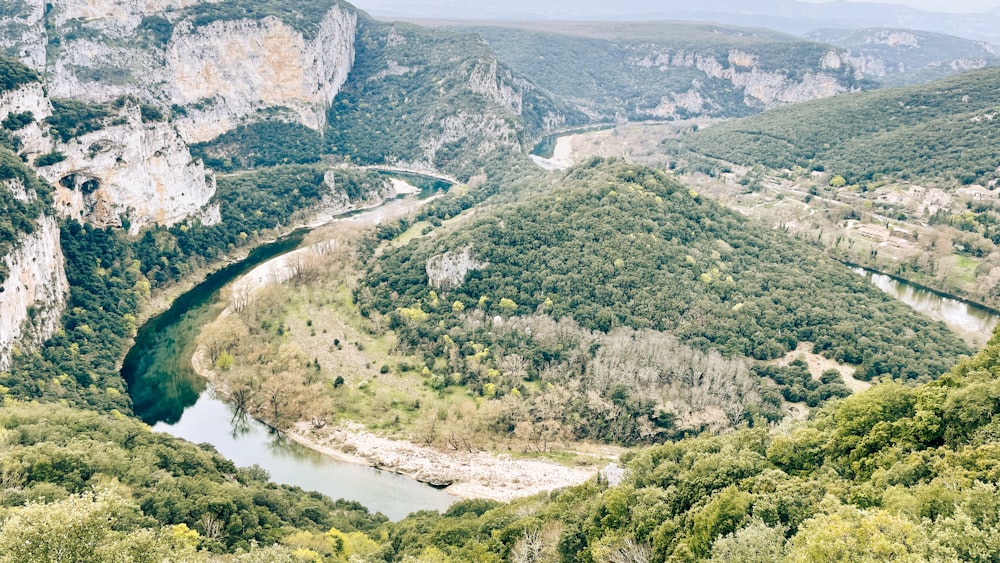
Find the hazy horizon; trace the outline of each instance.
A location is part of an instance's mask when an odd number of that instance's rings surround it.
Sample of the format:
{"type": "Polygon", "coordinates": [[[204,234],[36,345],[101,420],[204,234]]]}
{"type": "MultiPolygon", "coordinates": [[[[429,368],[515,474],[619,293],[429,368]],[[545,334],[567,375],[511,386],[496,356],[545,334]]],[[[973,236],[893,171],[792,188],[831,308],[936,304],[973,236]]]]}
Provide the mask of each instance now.
{"type": "MultiPolygon", "coordinates": [[[[463,13],[470,11],[481,11],[486,18],[491,14],[504,13],[504,6],[518,5],[517,1],[499,5],[472,0],[356,0],[351,3],[361,8],[374,13],[382,13],[405,14],[412,17],[422,16],[428,6],[448,7],[463,13]]],[[[952,14],[969,14],[986,13],[1000,8],[1000,0],[953,0],[946,2],[939,0],[793,0],[809,4],[826,4],[844,1],[853,4],[879,4],[903,7],[929,12],[952,14]]],[[[651,13],[670,11],[678,7],[676,2],[658,2],[654,0],[631,0],[619,4],[628,6],[627,10],[622,10],[622,15],[644,11],[651,13]]],[[[563,0],[551,0],[543,5],[536,5],[537,13],[565,11],[579,8],[580,2],[563,0]]]]}

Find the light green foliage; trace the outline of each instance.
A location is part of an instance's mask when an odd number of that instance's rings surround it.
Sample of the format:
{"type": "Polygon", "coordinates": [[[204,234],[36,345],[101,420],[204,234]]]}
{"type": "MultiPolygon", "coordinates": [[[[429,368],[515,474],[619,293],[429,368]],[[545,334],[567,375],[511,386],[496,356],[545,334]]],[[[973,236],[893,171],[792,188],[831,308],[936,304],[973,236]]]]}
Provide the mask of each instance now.
{"type": "Polygon", "coordinates": [[[996,483],[1000,452],[995,442],[976,443],[978,433],[1000,421],[1000,400],[991,397],[1000,360],[1000,339],[995,339],[985,351],[962,363],[938,381],[909,389],[885,384],[820,410],[811,421],[771,430],[743,430],[720,436],[707,435],[648,448],[623,457],[629,475],[623,484],[612,488],[593,483],[472,513],[459,504],[443,516],[413,515],[389,530],[395,559],[432,547],[457,560],[468,560],[479,547],[505,557],[513,553],[527,530],[550,529],[550,537],[538,534],[540,550],[552,545],[565,560],[788,562],[811,561],[995,561],[1000,555],[1000,495],[996,483]],[[973,397],[994,407],[991,414],[958,420],[956,397],[973,397]],[[794,450],[797,443],[810,450],[808,462],[789,467],[788,456],[776,452],[794,450]],[[869,434],[878,434],[885,447],[865,451],[864,438],[869,434]],[[624,553],[642,554],[644,559],[611,559],[624,553]],[[852,472],[854,466],[866,468],[866,472],[852,472]],[[953,426],[962,426],[962,432],[948,431],[953,426]]]}
{"type": "Polygon", "coordinates": [[[994,67],[970,72],[922,85],[839,96],[778,109],[745,119],[703,129],[690,137],[685,146],[699,153],[744,165],[761,164],[773,169],[800,168],[834,170],[849,184],[868,182],[884,175],[905,179],[936,178],[962,183],[983,183],[992,178],[997,165],[992,141],[996,128],[991,116],[1000,102],[1000,69],[994,67]]]}
{"type": "Polygon", "coordinates": [[[333,526],[347,534],[371,531],[386,519],[380,515],[371,516],[359,503],[332,500],[297,489],[267,482],[267,474],[259,468],[239,469],[208,446],[200,447],[151,430],[139,421],[50,405],[32,405],[13,403],[0,407],[0,511],[10,515],[0,533],[0,553],[13,553],[9,561],[25,561],[25,551],[8,551],[30,539],[37,561],[104,561],[109,554],[130,554],[121,561],[162,561],[163,545],[178,554],[195,548],[232,553],[251,544],[270,545],[294,532],[327,533],[333,526]],[[95,559],[88,559],[87,550],[96,551],[95,559]],[[115,488],[105,491],[110,482],[115,488]],[[150,559],[141,558],[148,551],[150,559]]]}
{"type": "Polygon", "coordinates": [[[785,529],[769,526],[760,519],[756,519],[737,531],[718,538],[712,546],[712,561],[716,563],[771,563],[782,559],[785,542],[785,529]]]}
{"type": "Polygon", "coordinates": [[[0,561],[15,563],[75,563],[112,561],[133,562],[189,561],[195,558],[195,547],[186,541],[174,542],[169,529],[162,532],[140,527],[137,523],[142,521],[138,506],[113,492],[105,490],[97,493],[85,493],[54,502],[31,502],[13,510],[0,529],[0,561]]]}

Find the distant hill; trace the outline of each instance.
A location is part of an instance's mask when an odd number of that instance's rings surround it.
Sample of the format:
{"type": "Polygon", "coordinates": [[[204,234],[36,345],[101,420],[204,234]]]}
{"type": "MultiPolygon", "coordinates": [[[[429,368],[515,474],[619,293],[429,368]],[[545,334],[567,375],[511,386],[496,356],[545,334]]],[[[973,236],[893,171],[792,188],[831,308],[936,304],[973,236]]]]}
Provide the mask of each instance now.
{"type": "Polygon", "coordinates": [[[696,2],[652,2],[648,0],[624,0],[612,3],[597,0],[540,2],[528,0],[512,0],[499,5],[464,0],[360,0],[358,6],[377,15],[394,18],[409,17],[507,20],[565,20],[588,21],[607,20],[630,21],[668,20],[707,21],[733,25],[766,27],[794,34],[802,34],[821,28],[837,28],[850,29],[884,27],[918,29],[996,43],[1000,42],[1000,14],[996,10],[985,13],[939,13],[948,9],[943,4],[940,12],[923,11],[896,4],[845,1],[809,2],[790,0],[707,0],[696,2]]]}
{"type": "Polygon", "coordinates": [[[482,25],[454,27],[481,35],[497,53],[499,58],[548,92],[571,103],[594,120],[612,120],[616,115],[640,119],[700,116],[731,117],[747,115],[775,106],[830,96],[866,86],[864,82],[856,80],[854,68],[838,49],[773,31],[706,24],[660,23],[523,23],[502,27],[482,25]]]}
{"type": "Polygon", "coordinates": [[[853,64],[865,77],[874,79],[887,86],[921,83],[960,72],[995,65],[1000,62],[994,48],[986,43],[948,35],[912,30],[881,28],[870,28],[858,30],[825,29],[806,34],[808,39],[831,44],[847,50],[853,64]]]}
{"type": "Polygon", "coordinates": [[[1000,68],[989,68],[958,75],[923,85],[853,94],[778,109],[745,119],[714,126],[697,132],[685,142],[688,148],[709,156],[744,165],[760,164],[775,169],[791,168],[822,169],[842,176],[850,183],[869,180],[878,175],[895,175],[901,178],[942,178],[968,184],[985,183],[997,177],[1000,161],[996,149],[996,120],[1000,106],[1000,68]]]}

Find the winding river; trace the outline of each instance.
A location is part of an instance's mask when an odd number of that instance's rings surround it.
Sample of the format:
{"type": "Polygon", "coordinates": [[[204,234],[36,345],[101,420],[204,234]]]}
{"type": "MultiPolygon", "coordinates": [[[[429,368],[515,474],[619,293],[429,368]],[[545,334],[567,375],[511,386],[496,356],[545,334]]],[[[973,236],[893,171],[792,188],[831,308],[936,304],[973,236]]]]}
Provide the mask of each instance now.
{"type": "MultiPolygon", "coordinates": [[[[252,419],[236,417],[232,408],[214,395],[204,379],[197,375],[191,366],[197,336],[202,326],[217,317],[225,307],[218,296],[223,287],[262,263],[298,248],[310,229],[300,228],[272,242],[256,248],[243,260],[223,268],[177,299],[168,310],[150,319],[138,332],[135,344],[124,360],[122,374],[128,383],[136,414],[159,432],[165,432],[195,443],[207,443],[240,466],[257,465],[268,471],[273,481],[320,492],[332,498],[355,500],[395,521],[416,510],[442,510],[458,499],[444,492],[402,476],[362,466],[337,461],[292,442],[252,419]]],[[[995,312],[969,303],[939,295],[883,274],[855,267],[855,272],[866,277],[877,287],[921,312],[942,321],[972,343],[980,345],[988,339],[999,318],[995,312]]],[[[395,172],[391,175],[422,187],[419,198],[425,198],[450,184],[395,172]]],[[[387,216],[389,210],[385,206],[371,210],[350,213],[355,220],[373,224],[387,216]]]]}
{"type": "MultiPolygon", "coordinates": [[[[209,443],[220,453],[241,466],[257,465],[268,471],[273,481],[320,492],[332,498],[355,500],[395,521],[416,510],[431,509],[443,510],[458,499],[444,492],[402,476],[359,465],[335,461],[284,438],[267,427],[247,417],[236,417],[230,406],[214,396],[206,381],[195,373],[191,365],[197,336],[202,326],[216,318],[226,306],[220,299],[220,290],[232,281],[264,262],[298,248],[311,228],[300,228],[274,241],[254,249],[245,259],[223,268],[177,299],[168,310],[152,318],[138,330],[134,345],[123,362],[122,374],[129,386],[135,413],[156,431],[168,433],[195,443],[209,443]]],[[[418,198],[424,199],[451,184],[414,175],[393,172],[393,176],[422,188],[418,198]]],[[[404,202],[402,197],[380,208],[346,214],[339,218],[375,224],[387,216],[387,207],[404,202]]]]}

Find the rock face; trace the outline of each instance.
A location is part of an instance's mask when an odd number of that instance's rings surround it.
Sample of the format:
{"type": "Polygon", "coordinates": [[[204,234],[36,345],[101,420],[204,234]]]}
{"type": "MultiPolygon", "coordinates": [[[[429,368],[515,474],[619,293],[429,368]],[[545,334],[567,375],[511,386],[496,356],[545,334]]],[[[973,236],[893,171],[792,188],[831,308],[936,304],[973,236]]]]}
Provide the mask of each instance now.
{"type": "MultiPolygon", "coordinates": [[[[702,71],[708,80],[724,80],[743,93],[743,102],[748,108],[765,109],[786,104],[833,96],[850,90],[844,84],[839,72],[832,72],[851,65],[851,61],[843,58],[839,52],[832,50],[823,55],[816,66],[819,70],[815,72],[806,72],[800,77],[789,77],[788,72],[764,70],[757,55],[734,49],[730,50],[724,62],[711,55],[685,51],[654,50],[631,60],[633,65],[643,68],[655,68],[663,72],[672,72],[680,68],[702,71]]],[[[681,117],[681,109],[686,114],[710,113],[715,107],[701,90],[704,84],[696,79],[689,90],[670,94],[663,97],[660,104],[649,113],[658,117],[681,117]]]]}
{"type": "Polygon", "coordinates": [[[11,9],[7,12],[0,10],[0,51],[9,51],[16,55],[27,65],[35,69],[41,69],[45,66],[46,54],[47,36],[44,23],[45,0],[24,0],[19,4],[5,0],[4,4],[10,4],[11,9]]]}
{"type": "Polygon", "coordinates": [[[57,146],[57,150],[65,155],[65,160],[52,165],[39,168],[39,174],[56,188],[55,209],[65,216],[101,226],[121,226],[123,217],[128,219],[130,232],[137,233],[142,227],[153,224],[171,225],[202,212],[215,192],[214,176],[207,175],[202,161],[193,161],[187,146],[172,126],[165,122],[143,123],[138,105],[126,104],[122,112],[125,123],[87,134],[57,146]]]}
{"type": "Polygon", "coordinates": [[[51,104],[45,94],[43,87],[40,83],[29,83],[15,90],[0,93],[0,121],[4,120],[11,114],[30,112],[33,118],[32,122],[17,131],[14,135],[22,145],[21,153],[29,156],[49,152],[52,147],[52,141],[47,137],[43,125],[44,119],[50,116],[52,112],[51,104]]]}
{"type": "MultiPolygon", "coordinates": [[[[48,19],[60,41],[46,60],[43,40],[40,58],[31,54],[30,64],[45,71],[50,95],[102,104],[123,95],[132,95],[166,109],[179,107],[178,127],[187,143],[207,141],[264,112],[276,113],[316,130],[324,128],[327,109],[345,81],[353,65],[357,14],[347,6],[334,3],[308,36],[273,15],[257,19],[222,19],[203,25],[186,7],[207,2],[196,0],[53,0],[48,19]],[[158,21],[158,37],[149,28],[149,17],[158,21]]],[[[45,26],[35,30],[44,13],[36,10],[18,20],[45,37],[45,26]]],[[[34,52],[27,35],[7,40],[11,48],[34,52]]]]}
{"type": "Polygon", "coordinates": [[[461,286],[469,272],[486,267],[488,263],[480,262],[475,258],[471,247],[466,247],[460,252],[447,252],[430,258],[426,265],[426,272],[428,276],[430,285],[435,288],[448,289],[461,286]]]}
{"type": "Polygon", "coordinates": [[[922,82],[960,72],[980,68],[1000,62],[993,46],[986,43],[936,33],[901,29],[872,28],[856,30],[821,30],[808,34],[808,38],[829,43],[843,49],[845,63],[854,68],[856,77],[876,80],[885,85],[895,86],[922,82]]]}
{"type": "Polygon", "coordinates": [[[1,259],[8,273],[0,286],[0,371],[10,366],[12,353],[15,347],[30,348],[38,345],[54,334],[59,327],[59,319],[65,306],[68,287],[60,244],[60,230],[55,220],[47,215],[38,220],[33,233],[19,238],[13,250],[1,259]]]}
{"type": "Polygon", "coordinates": [[[315,39],[308,41],[301,34],[274,17],[257,20],[220,21],[197,29],[187,20],[177,26],[166,52],[168,86],[171,103],[188,107],[188,117],[180,121],[181,132],[192,142],[207,141],[237,125],[239,121],[262,109],[272,107],[288,108],[301,124],[320,131],[326,124],[326,110],[346,80],[354,59],[354,45],[357,15],[335,6],[322,20],[315,39]]]}

